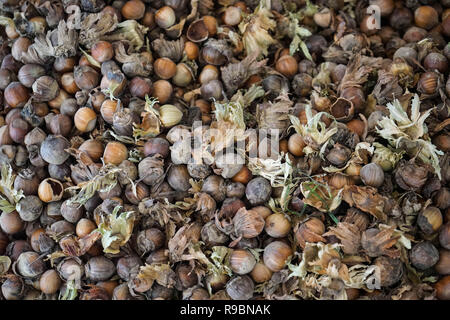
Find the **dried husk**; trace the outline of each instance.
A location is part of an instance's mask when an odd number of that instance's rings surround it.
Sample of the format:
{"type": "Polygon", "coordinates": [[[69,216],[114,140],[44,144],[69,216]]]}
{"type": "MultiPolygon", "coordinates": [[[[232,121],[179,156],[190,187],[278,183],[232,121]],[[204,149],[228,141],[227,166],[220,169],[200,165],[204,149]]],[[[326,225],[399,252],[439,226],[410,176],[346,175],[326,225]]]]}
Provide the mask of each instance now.
{"type": "Polygon", "coordinates": [[[266,102],[258,105],[256,111],[256,117],[259,129],[272,130],[279,130],[279,137],[280,139],[286,136],[288,129],[290,125],[290,120],[289,115],[292,111],[294,102],[290,100],[287,93],[283,93],[278,96],[275,102],[266,102]]]}
{"type": "Polygon", "coordinates": [[[105,253],[116,254],[120,252],[120,247],[124,246],[127,243],[131,236],[136,218],[136,214],[132,211],[124,211],[119,213],[122,209],[121,205],[114,208],[112,213],[100,223],[97,230],[102,235],[101,240],[102,245],[105,253]]]}
{"type": "Polygon", "coordinates": [[[243,43],[247,56],[253,53],[258,53],[258,56],[262,55],[266,56],[268,53],[268,47],[276,42],[268,32],[275,29],[277,23],[273,19],[273,15],[270,11],[270,0],[260,0],[260,3],[253,13],[244,19],[239,25],[239,29],[243,35],[243,43]]]}
{"type": "Polygon", "coordinates": [[[397,242],[401,236],[395,236],[394,233],[395,228],[391,227],[384,230],[374,229],[368,229],[362,233],[361,244],[365,252],[371,257],[377,257],[382,255],[386,255],[392,258],[398,258],[400,255],[400,251],[398,248],[394,248],[394,246],[397,242]]]}
{"type": "Polygon", "coordinates": [[[176,63],[182,59],[184,52],[184,42],[183,38],[176,40],[171,41],[169,40],[165,40],[161,34],[161,38],[152,41],[152,46],[153,50],[157,53],[160,58],[166,57],[176,63]]]}
{"type": "Polygon", "coordinates": [[[117,16],[108,14],[98,13],[90,13],[82,20],[79,35],[79,43],[88,49],[90,49],[102,36],[115,30],[118,24],[117,16]]]}
{"type": "Polygon", "coordinates": [[[355,207],[363,211],[371,214],[381,222],[387,222],[387,214],[385,209],[388,207],[387,198],[377,193],[377,189],[372,187],[365,186],[347,185],[344,189],[342,193],[342,199],[350,205],[355,207]]]}
{"type": "Polygon", "coordinates": [[[337,237],[340,241],[342,245],[342,250],[347,254],[353,255],[359,252],[361,236],[361,231],[357,225],[352,224],[345,222],[341,222],[335,227],[330,227],[328,232],[327,232],[322,236],[328,236],[332,235],[337,237]]]}
{"type": "Polygon", "coordinates": [[[148,77],[153,70],[153,66],[150,54],[140,53],[127,52],[125,49],[125,41],[115,41],[113,45],[115,53],[115,58],[118,62],[122,63],[122,69],[125,75],[129,77],[141,76],[142,77],[148,77]]]}
{"type": "Polygon", "coordinates": [[[245,83],[248,79],[252,75],[260,73],[267,63],[267,59],[256,61],[257,53],[252,53],[245,58],[239,62],[235,63],[231,63],[221,68],[221,73],[223,82],[226,88],[228,94],[232,94],[245,83]]]}

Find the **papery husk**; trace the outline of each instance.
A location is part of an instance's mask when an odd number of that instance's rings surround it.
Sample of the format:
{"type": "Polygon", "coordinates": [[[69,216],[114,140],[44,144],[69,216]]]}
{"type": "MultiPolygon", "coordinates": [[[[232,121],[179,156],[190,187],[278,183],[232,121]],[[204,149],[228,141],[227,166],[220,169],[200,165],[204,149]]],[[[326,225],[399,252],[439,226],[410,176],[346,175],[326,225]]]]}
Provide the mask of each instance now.
{"type": "Polygon", "coordinates": [[[214,10],[214,1],[212,0],[199,0],[198,3],[198,10],[201,15],[210,15],[214,10]]]}
{"type": "MultiPolygon", "coordinates": [[[[302,255],[301,263],[297,266],[288,263],[288,267],[291,272],[289,277],[299,277],[302,288],[307,289],[308,287],[314,289],[318,292],[321,292],[323,288],[328,288],[334,278],[342,281],[345,288],[367,289],[369,287],[372,289],[379,288],[377,280],[376,266],[358,264],[349,268],[341,261],[340,256],[339,249],[341,245],[337,244],[307,243],[302,255]]],[[[345,292],[341,292],[338,296],[342,299],[347,299],[345,292]]],[[[310,298],[315,296],[309,296],[310,298]]]]}
{"type": "Polygon", "coordinates": [[[140,267],[140,270],[134,281],[138,283],[141,282],[147,283],[148,287],[151,287],[155,281],[160,285],[168,288],[172,288],[176,282],[176,274],[171,268],[169,264],[146,264],[140,267]]]}
{"type": "Polygon", "coordinates": [[[234,234],[235,236],[245,238],[253,238],[258,236],[262,231],[264,227],[265,223],[264,219],[261,216],[257,211],[249,210],[248,211],[245,207],[241,207],[236,213],[233,218],[234,234]]]}
{"type": "Polygon", "coordinates": [[[409,283],[402,286],[393,290],[391,297],[392,300],[436,300],[436,291],[431,285],[426,283],[422,283],[418,284],[409,283]],[[415,298],[404,298],[411,295],[415,298]]]}
{"type": "MultiPolygon", "coordinates": [[[[431,165],[434,169],[436,175],[441,179],[441,170],[438,156],[445,154],[435,146],[426,135],[428,130],[424,120],[432,113],[432,109],[429,109],[423,113],[420,113],[420,102],[419,97],[416,93],[411,102],[411,108],[410,117],[406,112],[408,101],[406,99],[405,107],[397,98],[393,102],[386,105],[390,113],[389,117],[383,117],[377,127],[377,133],[389,142],[393,147],[405,150],[412,157],[416,157],[426,164],[431,165]]],[[[411,96],[407,94],[407,98],[411,96]]]]}
{"type": "Polygon", "coordinates": [[[253,175],[258,175],[263,177],[270,181],[272,187],[282,187],[286,184],[286,180],[293,172],[293,167],[291,162],[287,154],[286,155],[280,154],[276,160],[269,158],[265,159],[254,157],[249,157],[247,168],[251,171],[253,175]]]}
{"type": "Polygon", "coordinates": [[[377,189],[369,186],[363,186],[349,185],[344,187],[342,194],[342,199],[347,202],[350,206],[354,206],[363,211],[369,213],[382,222],[387,222],[387,215],[385,209],[388,207],[387,198],[377,193],[377,189]]]}
{"type": "Polygon", "coordinates": [[[290,120],[289,115],[292,111],[292,109],[294,102],[290,100],[287,93],[284,92],[276,98],[275,102],[266,102],[258,105],[256,111],[256,117],[259,129],[272,130],[279,130],[279,137],[280,139],[286,136],[288,129],[290,125],[290,120]]]}
{"type": "Polygon", "coordinates": [[[333,118],[327,113],[323,112],[319,112],[313,116],[311,106],[307,105],[305,109],[305,113],[307,118],[307,124],[305,125],[301,124],[300,119],[297,117],[292,115],[288,115],[291,120],[292,126],[298,134],[302,135],[303,139],[307,145],[304,149],[305,154],[319,153],[322,156],[329,142],[331,137],[338,131],[335,124],[330,125],[327,129],[325,124],[321,121],[321,117],[324,115],[330,118],[333,118]]]}
{"type": "Polygon", "coordinates": [[[403,91],[402,87],[398,83],[398,78],[389,72],[382,69],[378,71],[378,79],[372,93],[377,100],[378,104],[385,105],[385,104],[402,95],[403,91]]]}
{"type": "Polygon", "coordinates": [[[238,102],[231,102],[220,103],[218,102],[214,102],[216,122],[211,125],[211,149],[214,154],[228,147],[237,140],[245,139],[244,131],[246,127],[244,119],[243,106],[238,102]]]}
{"type": "Polygon", "coordinates": [[[127,243],[131,236],[136,218],[135,212],[131,211],[119,213],[123,207],[117,205],[114,209],[111,215],[104,219],[99,225],[97,231],[102,234],[101,241],[105,253],[116,254],[120,252],[120,247],[124,246],[127,243]]]}
{"type": "Polygon", "coordinates": [[[114,32],[110,34],[102,36],[101,39],[108,41],[128,40],[135,51],[138,51],[145,45],[144,38],[149,28],[140,24],[135,20],[126,20],[117,24],[118,29],[114,32]]]}
{"type": "Polygon", "coordinates": [[[344,222],[340,222],[336,227],[330,227],[328,232],[322,235],[324,236],[328,236],[332,235],[337,237],[340,241],[342,245],[342,249],[344,253],[352,255],[352,254],[356,254],[359,252],[361,236],[361,230],[356,225],[344,222]]]}
{"type": "Polygon", "coordinates": [[[331,260],[340,258],[340,244],[325,244],[320,242],[314,243],[309,243],[307,242],[302,254],[302,258],[300,264],[297,266],[288,263],[288,267],[291,272],[289,277],[298,277],[304,280],[308,272],[321,275],[327,274],[328,265],[331,260]]]}
{"type": "Polygon", "coordinates": [[[303,202],[323,212],[331,212],[338,208],[341,203],[342,199],[342,189],[337,189],[332,187],[327,184],[326,180],[326,176],[325,175],[312,178],[311,181],[307,181],[300,183],[300,189],[304,197],[303,202]]]}
{"type": "Polygon", "coordinates": [[[340,83],[338,87],[338,92],[341,93],[344,89],[352,87],[359,87],[367,81],[370,74],[375,71],[381,68],[382,58],[380,57],[375,58],[373,57],[362,56],[360,53],[356,53],[351,59],[347,65],[347,68],[345,74],[340,83]]]}
{"type": "Polygon", "coordinates": [[[16,206],[21,199],[25,197],[22,190],[17,191],[14,187],[14,183],[16,176],[11,165],[3,163],[1,167],[0,191],[6,198],[0,195],[0,209],[5,212],[9,213],[15,210],[16,206]]]}
{"type": "Polygon", "coordinates": [[[265,66],[268,60],[266,59],[260,61],[256,61],[258,53],[251,53],[245,58],[241,61],[236,63],[231,63],[221,68],[221,73],[223,82],[226,88],[228,94],[232,94],[246,82],[251,75],[257,74],[261,72],[265,66]]]}
{"type": "MultiPolygon", "coordinates": [[[[145,199],[139,203],[138,208],[139,212],[143,215],[151,218],[151,220],[157,223],[162,228],[164,228],[166,236],[166,239],[171,239],[174,235],[176,231],[177,224],[186,223],[185,218],[172,206],[171,206],[166,198],[160,201],[150,198],[149,199],[145,199]]],[[[160,194],[151,196],[155,198],[165,196],[160,194]]]]}
{"type": "Polygon", "coordinates": [[[65,14],[64,9],[65,7],[61,1],[49,0],[51,1],[38,1],[32,5],[34,6],[40,14],[42,16],[46,18],[46,21],[49,27],[52,28],[58,24],[58,23],[64,19],[65,14]]]}
{"type": "Polygon", "coordinates": [[[375,148],[372,159],[372,162],[379,164],[384,170],[388,171],[396,167],[397,163],[401,160],[405,151],[403,150],[394,150],[379,143],[375,142],[372,144],[375,148]]]}
{"type": "Polygon", "coordinates": [[[294,295],[299,287],[299,279],[289,278],[289,270],[283,269],[273,274],[273,276],[267,281],[263,283],[259,284],[255,287],[255,293],[261,293],[265,299],[270,300],[297,300],[297,297],[294,295]]]}
{"type": "MultiPolygon", "coordinates": [[[[313,97],[314,95],[318,96],[318,92],[320,93],[323,90],[327,90],[331,84],[331,75],[332,67],[333,63],[329,62],[324,62],[320,64],[319,71],[314,77],[312,81],[312,87],[316,89],[317,91],[313,91],[312,93],[313,97]]],[[[317,110],[320,111],[325,111],[323,110],[317,110]]]]}
{"type": "Polygon", "coordinates": [[[398,248],[394,248],[395,245],[400,238],[400,236],[395,234],[395,227],[388,227],[383,230],[371,229],[366,230],[362,235],[361,239],[361,243],[364,250],[370,257],[377,257],[383,255],[388,256],[392,258],[396,258],[400,257],[400,251],[398,248]]]}
{"type": "Polygon", "coordinates": [[[276,42],[268,32],[275,29],[277,23],[272,19],[274,15],[270,12],[271,4],[270,0],[260,0],[260,3],[253,13],[247,17],[246,16],[239,25],[239,29],[243,36],[242,38],[246,54],[249,55],[256,52],[258,56],[262,55],[266,56],[268,53],[268,47],[276,42]]]}
{"type": "Polygon", "coordinates": [[[169,255],[172,262],[175,262],[183,260],[182,257],[187,248],[191,245],[199,241],[201,225],[197,221],[192,223],[188,224],[179,228],[177,232],[170,239],[168,243],[169,255]]]}
{"type": "Polygon", "coordinates": [[[210,221],[214,216],[214,212],[216,211],[216,203],[215,201],[209,194],[205,193],[200,193],[198,196],[197,204],[196,209],[200,214],[202,218],[203,221],[206,222],[210,221]]]}
{"type": "MultiPolygon", "coordinates": [[[[71,192],[74,191],[77,193],[68,200],[69,204],[79,204],[79,206],[83,205],[97,192],[109,192],[114,188],[117,183],[118,174],[123,170],[111,164],[107,164],[101,168],[95,176],[87,177],[88,181],[83,182],[75,186],[65,189],[71,192]]],[[[85,174],[89,173],[87,166],[86,168],[83,168],[85,174]]]]}
{"type": "Polygon", "coordinates": [[[161,122],[159,118],[159,112],[152,107],[159,101],[154,98],[150,98],[149,99],[147,95],[145,101],[146,101],[144,109],[145,111],[141,113],[142,120],[140,124],[133,124],[133,137],[137,140],[150,138],[159,135],[161,131],[161,122]]]}
{"type": "Polygon", "coordinates": [[[2,276],[6,274],[11,266],[12,262],[10,258],[7,256],[0,256],[0,276],[2,276]]]}
{"type": "Polygon", "coordinates": [[[159,39],[152,40],[152,46],[153,50],[157,53],[160,58],[166,57],[176,63],[182,59],[184,52],[184,42],[183,38],[176,40],[171,41],[166,39],[161,35],[159,39]]]}
{"type": "Polygon", "coordinates": [[[117,16],[115,15],[105,14],[102,12],[98,13],[93,13],[89,14],[82,20],[79,35],[79,43],[88,49],[90,49],[95,43],[99,41],[101,37],[115,30],[118,24],[117,16]]]}
{"type": "Polygon", "coordinates": [[[204,43],[203,48],[210,47],[216,50],[221,54],[226,57],[227,61],[231,61],[233,56],[233,52],[231,48],[231,47],[226,39],[220,39],[210,38],[204,43]]]}
{"type": "Polygon", "coordinates": [[[96,242],[98,240],[102,237],[101,233],[95,230],[87,235],[81,238],[77,237],[73,235],[68,235],[60,240],[59,243],[63,253],[67,256],[74,256],[79,257],[85,254],[96,242]]]}
{"type": "Polygon", "coordinates": [[[42,34],[38,34],[35,38],[33,44],[29,46],[26,52],[21,53],[20,61],[25,64],[38,64],[43,65],[48,64],[52,62],[55,56],[55,51],[53,47],[52,43],[50,39],[51,31],[47,31],[47,35],[42,34]]]}
{"type": "Polygon", "coordinates": [[[322,55],[322,56],[325,60],[329,62],[333,62],[339,64],[347,64],[351,56],[351,53],[346,51],[342,50],[342,48],[337,45],[331,45],[322,55]]]}
{"type": "Polygon", "coordinates": [[[122,69],[125,74],[130,77],[140,76],[143,77],[148,77],[151,73],[153,69],[153,65],[151,60],[148,55],[141,53],[126,52],[124,44],[127,41],[121,40],[123,41],[117,41],[113,43],[113,46],[115,54],[115,58],[118,62],[122,63],[122,69]]]}

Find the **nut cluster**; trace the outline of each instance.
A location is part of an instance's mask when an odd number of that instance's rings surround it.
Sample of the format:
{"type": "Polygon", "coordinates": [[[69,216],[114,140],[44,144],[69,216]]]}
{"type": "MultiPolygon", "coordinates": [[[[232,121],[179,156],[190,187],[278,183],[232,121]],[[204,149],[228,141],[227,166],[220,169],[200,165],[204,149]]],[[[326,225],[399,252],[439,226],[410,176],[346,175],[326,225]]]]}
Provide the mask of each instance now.
{"type": "Polygon", "coordinates": [[[221,0],[102,0],[38,1],[2,0],[0,23],[0,300],[163,300],[248,299],[450,300],[450,76],[450,1],[345,0],[221,0]],[[371,14],[369,8],[378,8],[379,14],[371,14]]]}

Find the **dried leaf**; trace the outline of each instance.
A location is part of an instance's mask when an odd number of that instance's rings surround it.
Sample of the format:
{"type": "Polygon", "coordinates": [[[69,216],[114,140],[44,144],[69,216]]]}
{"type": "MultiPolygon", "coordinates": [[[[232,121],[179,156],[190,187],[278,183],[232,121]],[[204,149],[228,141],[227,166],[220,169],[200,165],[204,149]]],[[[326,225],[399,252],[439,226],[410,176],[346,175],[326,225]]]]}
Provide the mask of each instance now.
{"type": "Polygon", "coordinates": [[[155,281],[160,285],[168,288],[172,288],[176,282],[176,275],[175,273],[168,264],[146,264],[140,267],[140,270],[136,278],[149,284],[149,288],[155,281]]]}
{"type": "Polygon", "coordinates": [[[339,222],[336,227],[330,227],[328,232],[322,235],[324,236],[328,236],[332,235],[337,237],[340,241],[342,245],[342,249],[344,253],[352,255],[353,254],[357,254],[360,248],[361,232],[356,225],[345,222],[339,222]]]}
{"type": "Polygon", "coordinates": [[[268,31],[276,29],[276,22],[272,19],[273,15],[270,10],[270,1],[264,0],[260,0],[260,2],[254,13],[244,18],[242,22],[239,25],[239,29],[243,36],[243,44],[246,51],[247,55],[257,52],[258,56],[261,55],[267,56],[268,52],[268,48],[270,45],[275,43],[275,41],[269,33],[268,31]]]}
{"type": "Polygon", "coordinates": [[[76,186],[67,188],[66,190],[71,191],[78,191],[74,196],[69,199],[69,204],[76,204],[83,205],[97,192],[109,192],[117,183],[118,174],[123,170],[111,164],[107,164],[100,169],[97,175],[96,174],[93,178],[86,182],[83,182],[76,186]]]}
{"type": "Polygon", "coordinates": [[[3,163],[1,169],[0,192],[7,197],[6,199],[0,196],[0,205],[6,209],[4,211],[12,212],[15,209],[11,210],[21,199],[25,197],[22,190],[18,191],[14,189],[14,185],[15,175],[12,168],[9,164],[3,163]]]}
{"type": "Polygon", "coordinates": [[[123,212],[119,214],[119,211],[123,208],[120,206],[116,206],[113,211],[108,217],[107,219],[103,219],[102,223],[99,225],[97,230],[101,233],[102,237],[101,241],[105,253],[109,253],[116,254],[120,252],[120,247],[125,245],[130,238],[134,227],[134,223],[136,219],[136,215],[133,211],[123,212]]]}
{"type": "Polygon", "coordinates": [[[0,256],[0,276],[2,276],[7,273],[11,265],[11,259],[7,256],[0,256]]]}
{"type": "Polygon", "coordinates": [[[266,102],[257,106],[256,113],[256,120],[257,120],[259,129],[272,130],[279,130],[280,134],[280,138],[286,135],[288,129],[290,125],[290,121],[289,114],[291,113],[294,102],[289,99],[287,92],[284,92],[276,98],[275,102],[266,102]]]}
{"type": "Polygon", "coordinates": [[[351,206],[357,207],[359,209],[372,215],[382,222],[387,222],[387,215],[385,209],[387,198],[382,196],[377,193],[377,189],[372,187],[365,186],[347,185],[344,189],[342,193],[342,199],[345,201],[351,206]]]}
{"type": "Polygon", "coordinates": [[[366,230],[362,235],[361,242],[362,246],[367,254],[371,257],[377,257],[382,255],[386,255],[392,258],[398,258],[400,255],[400,250],[393,247],[401,237],[395,232],[395,228],[387,226],[383,230],[374,228],[366,230]]]}
{"type": "Polygon", "coordinates": [[[336,189],[331,187],[322,180],[323,177],[318,177],[315,179],[311,179],[311,181],[305,181],[300,184],[300,189],[304,197],[303,202],[323,212],[331,212],[338,208],[341,202],[342,198],[342,189],[336,189]]]}
{"type": "Polygon", "coordinates": [[[104,35],[116,29],[118,22],[116,15],[103,14],[101,11],[100,13],[93,13],[89,14],[82,20],[79,35],[79,43],[89,49],[104,35]]]}
{"type": "Polygon", "coordinates": [[[437,176],[441,179],[441,170],[439,162],[439,155],[445,154],[436,148],[436,146],[429,141],[429,138],[423,139],[428,130],[425,121],[433,109],[429,109],[421,114],[420,111],[420,102],[419,97],[416,93],[411,102],[411,112],[409,117],[406,111],[407,105],[403,106],[399,100],[395,99],[392,103],[388,103],[387,107],[390,113],[389,117],[383,117],[376,129],[378,134],[388,141],[393,147],[397,148],[402,147],[412,157],[416,156],[425,163],[432,165],[437,176]]]}
{"type": "Polygon", "coordinates": [[[332,118],[328,113],[323,112],[319,112],[313,116],[312,109],[310,105],[306,105],[305,112],[307,119],[307,124],[305,125],[301,124],[300,120],[297,116],[289,115],[291,120],[292,126],[298,134],[302,135],[304,140],[307,145],[304,149],[304,153],[308,154],[320,152],[322,154],[329,142],[331,137],[339,130],[333,125],[331,125],[327,128],[325,124],[321,121],[321,117],[324,116],[332,118]]]}

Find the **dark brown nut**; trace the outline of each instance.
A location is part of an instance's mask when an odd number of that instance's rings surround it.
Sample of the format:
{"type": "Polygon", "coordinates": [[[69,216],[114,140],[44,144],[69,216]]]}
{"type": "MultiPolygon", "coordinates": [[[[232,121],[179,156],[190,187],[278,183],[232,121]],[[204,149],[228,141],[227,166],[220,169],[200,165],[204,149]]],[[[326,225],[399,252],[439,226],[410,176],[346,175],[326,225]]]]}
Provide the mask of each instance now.
{"type": "Polygon", "coordinates": [[[250,299],[253,295],[254,289],[254,283],[250,277],[246,275],[242,276],[236,276],[231,279],[226,285],[226,291],[230,298],[234,300],[246,300],[250,299]]]}
{"type": "Polygon", "coordinates": [[[246,196],[249,201],[251,205],[255,206],[264,204],[265,202],[269,200],[272,190],[271,186],[269,181],[262,177],[257,177],[249,181],[246,187],[246,196]]]}
{"type": "Polygon", "coordinates": [[[18,273],[22,276],[26,278],[34,278],[38,276],[44,272],[46,268],[45,262],[44,262],[42,257],[40,257],[38,253],[30,251],[26,252],[22,252],[15,263],[15,267],[18,273]]]}
{"type": "Polygon", "coordinates": [[[61,214],[63,218],[67,221],[71,223],[76,223],[83,217],[85,209],[80,205],[76,203],[70,203],[68,199],[62,203],[61,208],[61,214]]]}
{"type": "Polygon", "coordinates": [[[17,210],[19,214],[21,219],[28,222],[30,221],[34,221],[38,219],[42,213],[43,209],[43,203],[38,197],[34,195],[29,195],[31,196],[27,196],[19,201],[17,208],[17,210]]]}
{"type": "Polygon", "coordinates": [[[121,258],[117,261],[116,269],[117,267],[117,273],[122,280],[127,281],[128,281],[135,278],[139,272],[140,268],[143,264],[141,260],[138,256],[133,255],[129,255],[121,258]]]}
{"type": "Polygon", "coordinates": [[[49,135],[42,143],[40,149],[40,154],[45,161],[52,164],[59,165],[65,162],[69,158],[69,154],[64,150],[70,147],[69,141],[65,138],[61,136],[57,136],[49,135]]]}
{"type": "Polygon", "coordinates": [[[138,233],[136,243],[137,241],[137,247],[140,253],[143,255],[149,252],[155,251],[163,246],[166,240],[164,233],[158,229],[154,228],[150,228],[142,231],[138,233]]]}
{"type": "Polygon", "coordinates": [[[411,249],[410,256],[411,262],[413,266],[420,270],[424,270],[433,267],[439,260],[439,253],[437,249],[428,241],[424,241],[417,244],[411,249]]]}
{"type": "Polygon", "coordinates": [[[264,251],[263,260],[264,258],[264,263],[271,271],[275,272],[279,271],[284,268],[288,259],[293,253],[293,251],[289,245],[282,241],[274,241],[265,247],[264,251]]]}
{"type": "Polygon", "coordinates": [[[210,221],[203,226],[201,232],[201,238],[203,242],[205,242],[206,245],[210,247],[216,246],[223,245],[229,241],[229,236],[227,235],[223,232],[218,229],[215,223],[215,221],[210,221]]]}
{"type": "Polygon", "coordinates": [[[384,256],[382,256],[375,259],[374,265],[380,268],[379,279],[379,284],[383,287],[389,287],[393,285],[399,281],[403,275],[404,269],[403,262],[399,259],[395,259],[384,256]]]}
{"type": "Polygon", "coordinates": [[[108,279],[116,273],[116,267],[114,263],[109,259],[103,256],[96,256],[98,257],[93,257],[89,259],[85,266],[86,277],[93,281],[104,281],[108,279]]]}
{"type": "Polygon", "coordinates": [[[207,193],[213,197],[217,202],[221,202],[225,199],[226,195],[226,185],[225,181],[222,177],[215,175],[210,175],[210,176],[206,178],[203,184],[202,189],[201,191],[207,193]]]}

